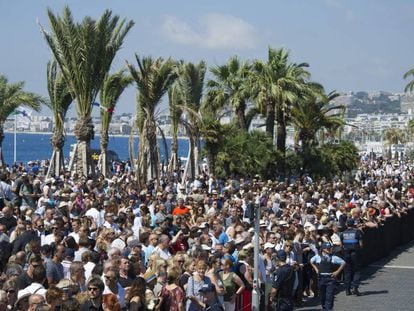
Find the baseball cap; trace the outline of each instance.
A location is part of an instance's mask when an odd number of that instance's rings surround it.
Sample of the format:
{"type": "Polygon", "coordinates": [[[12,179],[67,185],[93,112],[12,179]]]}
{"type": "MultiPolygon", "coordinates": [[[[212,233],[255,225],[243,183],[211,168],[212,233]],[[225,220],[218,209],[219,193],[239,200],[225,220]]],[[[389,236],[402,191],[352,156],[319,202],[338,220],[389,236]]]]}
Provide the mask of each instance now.
{"type": "Polygon", "coordinates": [[[215,285],[213,284],[205,284],[200,288],[199,292],[202,293],[215,292],[215,285]]]}
{"type": "Polygon", "coordinates": [[[276,255],[279,260],[284,261],[287,259],[287,255],[285,251],[284,250],[280,250],[278,251],[277,251],[276,255]]]}

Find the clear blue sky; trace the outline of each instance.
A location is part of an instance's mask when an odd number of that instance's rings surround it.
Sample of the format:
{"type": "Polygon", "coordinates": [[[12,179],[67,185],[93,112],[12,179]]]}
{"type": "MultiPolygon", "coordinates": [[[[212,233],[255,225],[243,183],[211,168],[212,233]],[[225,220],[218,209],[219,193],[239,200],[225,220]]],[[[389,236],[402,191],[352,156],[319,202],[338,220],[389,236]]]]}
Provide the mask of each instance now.
{"type": "MultiPolygon", "coordinates": [[[[48,0],[24,0],[14,1],[0,0],[0,74],[6,75],[10,82],[25,81],[27,90],[47,96],[46,83],[46,66],[51,54],[39,30],[36,20],[49,29],[46,11],[48,7],[60,14],[64,5],[68,4],[76,20],[80,21],[86,14],[98,18],[106,8],[123,17],[134,20],[136,24],[127,36],[123,47],[112,66],[115,71],[121,68],[127,60],[134,63],[134,53],[175,58],[193,62],[205,59],[210,66],[224,63],[229,57],[236,54],[245,59],[266,58],[267,46],[287,48],[291,52],[292,62],[309,62],[313,80],[322,84],[328,92],[334,90],[341,91],[378,90],[402,92],[407,82],[403,78],[403,74],[414,66],[414,43],[412,29],[414,10],[414,0],[270,0],[264,1],[224,0],[189,0],[183,1],[139,0],[76,0],[72,1],[48,0]]],[[[135,89],[131,86],[121,98],[117,112],[135,112],[135,89]]]]}

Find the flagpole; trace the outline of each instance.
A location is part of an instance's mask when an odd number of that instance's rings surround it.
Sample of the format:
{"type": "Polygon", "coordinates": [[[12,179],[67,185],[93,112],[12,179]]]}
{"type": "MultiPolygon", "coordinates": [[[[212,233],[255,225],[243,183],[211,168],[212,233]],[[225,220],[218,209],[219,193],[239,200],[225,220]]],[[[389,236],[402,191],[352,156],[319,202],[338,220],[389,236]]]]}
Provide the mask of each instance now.
{"type": "Polygon", "coordinates": [[[17,142],[16,136],[17,128],[17,114],[14,115],[15,120],[13,121],[15,121],[14,128],[14,163],[16,163],[16,144],[17,146],[16,142],[17,142]]]}

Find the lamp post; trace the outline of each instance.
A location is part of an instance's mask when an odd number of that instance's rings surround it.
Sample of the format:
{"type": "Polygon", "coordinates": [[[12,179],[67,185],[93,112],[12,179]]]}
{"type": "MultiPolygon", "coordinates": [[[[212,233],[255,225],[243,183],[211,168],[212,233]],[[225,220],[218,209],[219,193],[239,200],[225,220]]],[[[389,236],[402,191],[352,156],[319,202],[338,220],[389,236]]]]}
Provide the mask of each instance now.
{"type": "Polygon", "coordinates": [[[255,204],[255,208],[254,210],[255,214],[254,231],[254,271],[253,280],[252,303],[252,311],[259,311],[260,307],[260,298],[259,275],[259,237],[260,217],[261,211],[260,204],[255,204]]]}

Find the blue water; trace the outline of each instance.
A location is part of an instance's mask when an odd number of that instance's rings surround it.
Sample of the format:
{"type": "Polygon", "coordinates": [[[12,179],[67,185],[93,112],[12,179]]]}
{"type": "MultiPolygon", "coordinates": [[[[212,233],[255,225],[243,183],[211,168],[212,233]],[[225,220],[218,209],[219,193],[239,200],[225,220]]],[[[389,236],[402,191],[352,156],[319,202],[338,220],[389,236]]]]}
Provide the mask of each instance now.
{"type": "MultiPolygon", "coordinates": [[[[28,134],[18,133],[16,138],[17,142],[16,157],[17,162],[23,162],[25,163],[32,160],[41,160],[50,159],[52,154],[52,148],[50,142],[51,134],[28,134]]],[[[129,137],[120,137],[110,136],[108,149],[113,150],[118,153],[120,160],[125,160],[129,159],[128,142],[129,137]]],[[[7,164],[12,164],[14,157],[14,133],[5,133],[5,138],[2,145],[4,159],[7,164]]],[[[180,157],[187,157],[188,153],[188,140],[184,138],[178,140],[178,152],[180,157]]],[[[64,148],[64,156],[69,157],[70,144],[76,143],[76,137],[67,135],[64,148]]],[[[99,143],[99,136],[95,136],[95,139],[91,141],[92,148],[100,148],[99,143]]],[[[159,143],[161,154],[161,158],[164,159],[165,155],[163,141],[159,139],[159,143]]],[[[171,148],[171,139],[167,139],[168,151],[170,156],[171,148]]],[[[138,139],[137,137],[134,143],[136,152],[135,153],[135,158],[137,153],[138,139]]]]}

